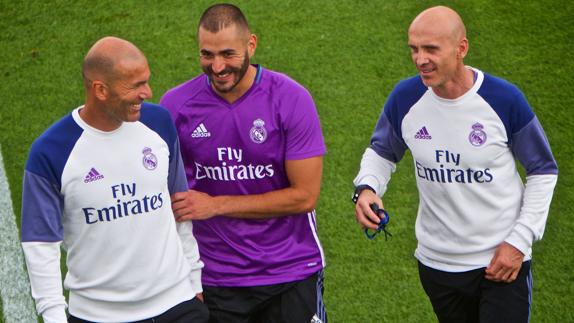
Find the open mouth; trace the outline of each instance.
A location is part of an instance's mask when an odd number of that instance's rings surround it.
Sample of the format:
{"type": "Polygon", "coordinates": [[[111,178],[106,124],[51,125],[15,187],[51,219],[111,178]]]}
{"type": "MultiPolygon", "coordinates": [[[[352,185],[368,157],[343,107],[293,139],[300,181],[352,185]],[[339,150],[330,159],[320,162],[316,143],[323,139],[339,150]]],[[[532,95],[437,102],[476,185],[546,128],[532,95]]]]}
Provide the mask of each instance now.
{"type": "Polygon", "coordinates": [[[214,74],[213,73],[215,80],[220,81],[226,81],[231,76],[231,72],[223,72],[225,73],[214,74]]]}
{"type": "Polygon", "coordinates": [[[422,69],[419,69],[419,72],[423,75],[428,75],[434,72],[436,70],[433,68],[426,68],[422,69]]]}
{"type": "Polygon", "coordinates": [[[139,104],[134,104],[130,105],[130,107],[133,112],[139,112],[141,109],[141,103],[139,104]]]}

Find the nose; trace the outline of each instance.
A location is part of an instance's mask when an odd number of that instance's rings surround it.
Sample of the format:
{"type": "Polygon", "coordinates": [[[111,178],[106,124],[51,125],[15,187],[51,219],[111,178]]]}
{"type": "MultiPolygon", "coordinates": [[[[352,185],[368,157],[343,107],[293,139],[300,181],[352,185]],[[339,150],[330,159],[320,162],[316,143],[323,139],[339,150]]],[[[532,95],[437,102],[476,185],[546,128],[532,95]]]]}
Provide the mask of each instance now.
{"type": "Polygon", "coordinates": [[[414,54],[414,59],[415,63],[417,66],[421,66],[429,62],[428,58],[423,51],[419,51],[417,54],[414,54]]]}
{"type": "Polygon", "coordinates": [[[142,91],[140,94],[141,99],[143,100],[151,98],[153,94],[150,85],[146,83],[142,89],[142,91]]]}
{"type": "Polygon", "coordinates": [[[218,73],[222,72],[225,68],[225,62],[223,58],[218,55],[217,54],[214,58],[212,63],[211,66],[212,71],[217,74],[218,73]]]}

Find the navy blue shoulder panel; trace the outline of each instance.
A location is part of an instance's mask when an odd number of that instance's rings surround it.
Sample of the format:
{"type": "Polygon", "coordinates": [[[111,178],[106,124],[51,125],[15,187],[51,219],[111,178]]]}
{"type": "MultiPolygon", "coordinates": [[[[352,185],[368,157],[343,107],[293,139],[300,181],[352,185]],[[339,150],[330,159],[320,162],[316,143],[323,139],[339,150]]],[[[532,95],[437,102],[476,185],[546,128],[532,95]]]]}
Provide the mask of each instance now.
{"type": "Polygon", "coordinates": [[[84,130],[74,121],[72,115],[69,114],[58,121],[51,126],[39,137],[34,142],[31,147],[28,159],[25,167],[27,171],[43,177],[61,189],[61,175],[71,152],[84,130]]]}
{"type": "Polygon", "coordinates": [[[500,78],[484,73],[484,79],[483,83],[478,91],[478,93],[493,109],[502,121],[505,127],[508,140],[510,145],[513,136],[531,122],[534,117],[534,115],[523,93],[513,84],[500,78]]]}
{"type": "Polygon", "coordinates": [[[145,102],[142,104],[140,121],[153,131],[159,134],[162,139],[167,143],[170,151],[170,162],[174,153],[173,149],[177,139],[177,133],[170,114],[169,111],[160,105],[145,102]]]}
{"type": "Polygon", "coordinates": [[[384,114],[386,115],[398,137],[402,139],[402,134],[401,127],[402,121],[413,105],[420,100],[420,99],[428,89],[424,84],[419,76],[417,75],[399,82],[392,91],[384,106],[384,114]]]}

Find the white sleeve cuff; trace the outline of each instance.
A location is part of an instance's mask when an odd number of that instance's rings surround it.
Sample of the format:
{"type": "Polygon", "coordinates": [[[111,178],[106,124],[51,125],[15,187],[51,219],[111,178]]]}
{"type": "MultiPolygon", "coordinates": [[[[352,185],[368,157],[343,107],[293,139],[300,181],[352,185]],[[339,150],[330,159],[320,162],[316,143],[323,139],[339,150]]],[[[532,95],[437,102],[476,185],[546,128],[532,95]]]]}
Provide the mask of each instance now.
{"type": "Polygon", "coordinates": [[[386,191],[388,182],[390,181],[391,175],[396,169],[396,164],[380,156],[371,148],[367,148],[364,153],[362,158],[359,172],[353,182],[355,186],[364,185],[368,185],[374,189],[376,194],[380,197],[382,197],[386,191]]]}
{"type": "Polygon", "coordinates": [[[193,234],[193,226],[192,221],[187,221],[183,222],[177,222],[177,231],[179,235],[182,245],[185,256],[191,268],[189,276],[192,285],[194,289],[195,293],[199,293],[203,291],[201,283],[201,271],[204,265],[200,258],[197,242],[193,234]]]}
{"type": "Polygon", "coordinates": [[[58,305],[46,309],[42,314],[42,317],[44,321],[44,323],[66,323],[68,322],[65,310],[67,306],[63,305],[58,305]]]}
{"type": "Polygon", "coordinates": [[[531,249],[534,238],[532,231],[528,228],[522,225],[518,224],[514,228],[510,235],[504,240],[522,252],[527,258],[531,258],[531,249]]]}
{"type": "Polygon", "coordinates": [[[192,284],[193,290],[196,294],[199,293],[203,292],[203,290],[201,280],[201,267],[194,269],[192,269],[189,276],[191,284],[192,284]]]}
{"type": "Polygon", "coordinates": [[[36,309],[39,314],[44,315],[48,311],[55,319],[65,315],[66,302],[63,294],[61,268],[60,267],[60,257],[61,253],[60,249],[61,241],[59,242],[22,242],[22,246],[24,253],[28,274],[30,279],[32,296],[36,303],[36,309]],[[60,314],[54,314],[57,310],[60,314]]]}

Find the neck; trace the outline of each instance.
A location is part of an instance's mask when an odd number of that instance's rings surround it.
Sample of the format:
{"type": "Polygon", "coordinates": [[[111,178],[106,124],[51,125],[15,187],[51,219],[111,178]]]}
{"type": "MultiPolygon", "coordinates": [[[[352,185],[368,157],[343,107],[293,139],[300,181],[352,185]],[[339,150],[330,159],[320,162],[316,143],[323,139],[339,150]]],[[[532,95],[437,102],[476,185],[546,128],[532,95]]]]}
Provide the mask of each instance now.
{"type": "Polygon", "coordinates": [[[450,80],[444,84],[433,88],[433,92],[438,96],[442,98],[449,99],[455,99],[463,95],[471,89],[474,83],[474,70],[461,66],[456,72],[454,77],[450,80]]]}
{"type": "Polygon", "coordinates": [[[92,100],[87,100],[83,108],[79,110],[79,115],[82,120],[87,124],[92,127],[101,131],[108,132],[115,130],[121,126],[122,122],[116,120],[112,120],[106,115],[102,112],[100,112],[102,109],[98,107],[96,103],[91,101],[92,100]]]}
{"type": "Polygon", "coordinates": [[[215,90],[217,94],[229,103],[233,103],[243,96],[246,92],[250,89],[254,82],[257,74],[257,68],[250,64],[245,74],[238,84],[230,91],[225,93],[215,90]]]}

